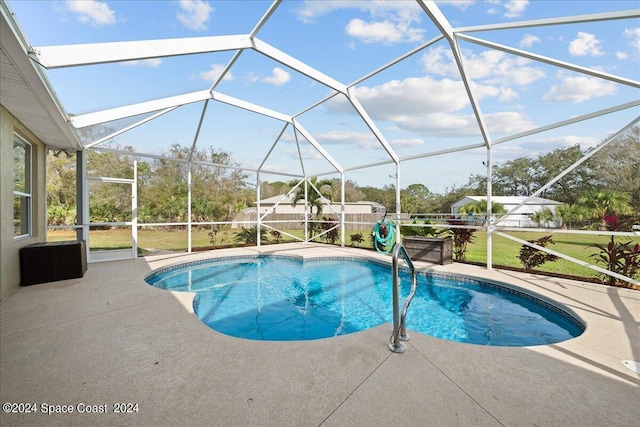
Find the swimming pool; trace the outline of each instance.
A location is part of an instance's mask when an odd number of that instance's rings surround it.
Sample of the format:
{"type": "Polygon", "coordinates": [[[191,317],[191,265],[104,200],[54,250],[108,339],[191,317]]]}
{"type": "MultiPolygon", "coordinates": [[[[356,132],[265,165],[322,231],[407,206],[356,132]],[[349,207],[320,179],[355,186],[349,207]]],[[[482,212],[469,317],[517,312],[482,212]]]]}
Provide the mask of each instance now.
{"type": "MultiPolygon", "coordinates": [[[[262,255],[223,258],[193,262],[165,268],[150,273],[145,279],[150,284],[163,290],[196,292],[193,304],[195,313],[204,324],[221,333],[247,339],[285,341],[327,338],[368,329],[393,320],[391,266],[382,262],[350,258],[325,258],[306,260],[291,257],[262,255]]],[[[580,320],[565,310],[536,297],[502,285],[468,278],[419,273],[417,291],[407,315],[407,329],[447,340],[494,346],[525,346],[555,343],[578,336],[585,330],[580,320]]],[[[400,271],[401,294],[407,296],[410,285],[409,273],[400,271]]]]}

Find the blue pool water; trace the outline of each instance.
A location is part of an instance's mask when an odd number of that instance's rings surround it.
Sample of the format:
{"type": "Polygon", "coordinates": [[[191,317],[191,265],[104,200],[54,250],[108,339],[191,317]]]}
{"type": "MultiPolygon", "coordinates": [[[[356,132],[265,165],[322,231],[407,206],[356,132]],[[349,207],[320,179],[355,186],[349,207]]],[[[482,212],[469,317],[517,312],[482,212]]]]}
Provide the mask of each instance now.
{"type": "MultiPolygon", "coordinates": [[[[324,259],[303,261],[297,258],[262,256],[258,257],[239,257],[186,264],[157,271],[147,276],[146,281],[153,286],[166,290],[195,292],[194,310],[199,319],[211,328],[224,334],[248,339],[285,341],[319,339],[352,333],[393,321],[391,268],[388,264],[351,259],[324,259]]],[[[417,290],[407,316],[407,329],[444,339],[475,344],[499,346],[526,346],[555,343],[580,335],[584,329],[579,321],[564,311],[538,299],[498,285],[469,279],[419,274],[417,290]]],[[[401,302],[408,293],[410,285],[409,273],[401,272],[401,302]]]]}

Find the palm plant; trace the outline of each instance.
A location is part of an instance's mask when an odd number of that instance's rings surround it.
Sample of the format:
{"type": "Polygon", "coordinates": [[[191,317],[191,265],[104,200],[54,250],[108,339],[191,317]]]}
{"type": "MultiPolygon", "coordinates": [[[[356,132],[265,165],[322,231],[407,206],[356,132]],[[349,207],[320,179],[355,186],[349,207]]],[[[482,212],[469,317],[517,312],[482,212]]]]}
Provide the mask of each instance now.
{"type": "Polygon", "coordinates": [[[562,227],[572,229],[572,222],[583,222],[589,218],[589,214],[586,208],[581,205],[577,204],[571,205],[560,205],[556,207],[556,216],[562,220],[562,227]]]}
{"type": "MultiPolygon", "coordinates": [[[[317,177],[313,177],[308,180],[309,185],[307,189],[307,195],[306,202],[310,208],[310,215],[311,219],[316,219],[323,213],[324,198],[332,202],[333,194],[333,181],[325,179],[319,181],[317,177]],[[315,216],[314,213],[314,207],[315,209],[315,216]]],[[[305,200],[305,194],[304,187],[299,186],[294,194],[292,201],[292,206],[295,207],[300,202],[305,200]]],[[[307,223],[309,232],[312,238],[315,229],[316,229],[313,222],[307,223]]]]}
{"type": "Polygon", "coordinates": [[[539,228],[545,226],[554,219],[554,215],[553,211],[549,208],[544,208],[538,211],[537,211],[532,215],[531,219],[536,222],[539,228]]]}
{"type": "MultiPolygon", "coordinates": [[[[249,228],[244,228],[237,233],[235,238],[235,242],[240,244],[253,245],[257,245],[257,225],[249,228]]],[[[260,239],[262,243],[267,240],[267,236],[265,232],[260,234],[261,239],[260,239]]]]}
{"type": "Polygon", "coordinates": [[[601,229],[606,229],[606,222],[604,219],[605,215],[610,215],[614,213],[621,215],[631,214],[633,210],[630,205],[628,195],[614,190],[604,189],[592,189],[585,194],[579,199],[579,203],[589,211],[592,217],[601,219],[601,229]]]}
{"type": "MultiPolygon", "coordinates": [[[[486,199],[475,202],[471,202],[466,204],[460,208],[460,213],[469,213],[476,214],[487,213],[488,209],[487,210],[488,204],[486,199]]],[[[492,214],[499,214],[507,212],[501,203],[492,202],[491,206],[492,214]]]]}

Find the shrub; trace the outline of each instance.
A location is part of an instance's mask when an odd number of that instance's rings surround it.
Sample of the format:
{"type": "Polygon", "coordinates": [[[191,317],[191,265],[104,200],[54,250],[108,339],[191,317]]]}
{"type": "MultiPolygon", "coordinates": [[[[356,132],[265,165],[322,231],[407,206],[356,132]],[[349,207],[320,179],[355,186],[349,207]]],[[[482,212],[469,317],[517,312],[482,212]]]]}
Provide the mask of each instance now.
{"type": "Polygon", "coordinates": [[[271,230],[269,233],[271,236],[275,238],[276,242],[276,243],[280,243],[280,239],[282,238],[282,234],[277,230],[271,230]]]}
{"type": "MultiPolygon", "coordinates": [[[[442,234],[448,232],[442,229],[438,229],[429,226],[423,227],[418,226],[418,221],[414,220],[412,226],[406,226],[402,228],[402,234],[405,236],[433,237],[437,237],[442,234]]],[[[429,220],[425,220],[423,224],[427,225],[431,224],[429,220]]]]}
{"type": "Polygon", "coordinates": [[[351,246],[354,246],[359,245],[359,244],[364,242],[364,238],[362,233],[355,233],[357,234],[352,234],[350,237],[351,242],[351,246]]]}
{"type": "MultiPolygon", "coordinates": [[[[466,255],[468,244],[474,242],[474,237],[475,229],[460,227],[455,227],[448,230],[453,239],[453,251],[455,260],[462,261],[466,261],[466,255]]],[[[460,217],[450,216],[447,220],[448,224],[459,226],[468,224],[466,220],[460,217]]]]}
{"type": "MultiPolygon", "coordinates": [[[[557,256],[548,253],[524,244],[520,248],[519,258],[523,265],[525,270],[528,271],[543,264],[548,261],[553,262],[557,260],[557,256]]],[[[545,236],[539,239],[528,240],[528,242],[535,244],[541,247],[545,247],[549,244],[554,244],[551,234],[550,236],[545,236]]]]}
{"type": "MultiPolygon", "coordinates": [[[[237,243],[243,243],[249,245],[257,245],[257,226],[254,226],[250,228],[244,228],[236,234],[235,241],[237,243]]],[[[267,239],[266,233],[261,233],[261,242],[267,239]]]]}
{"type": "Polygon", "coordinates": [[[339,227],[336,228],[337,220],[331,218],[323,217],[320,226],[323,231],[327,231],[327,233],[323,235],[324,239],[334,245],[339,236],[339,227]]]}
{"type": "Polygon", "coordinates": [[[67,224],[74,223],[75,211],[72,207],[61,205],[56,205],[54,206],[49,206],[47,211],[48,221],[48,225],[63,225],[67,224]]]}
{"type": "MultiPolygon", "coordinates": [[[[634,279],[640,275],[640,244],[631,245],[633,241],[620,242],[612,235],[609,242],[606,246],[598,244],[593,245],[601,251],[591,256],[596,258],[596,263],[604,264],[608,270],[625,276],[634,279]]],[[[602,219],[608,231],[623,231],[629,227],[630,220],[625,221],[620,219],[613,213],[608,215],[603,215],[602,219]]],[[[625,286],[625,282],[617,278],[606,274],[602,274],[603,283],[613,286],[625,286]]]]}

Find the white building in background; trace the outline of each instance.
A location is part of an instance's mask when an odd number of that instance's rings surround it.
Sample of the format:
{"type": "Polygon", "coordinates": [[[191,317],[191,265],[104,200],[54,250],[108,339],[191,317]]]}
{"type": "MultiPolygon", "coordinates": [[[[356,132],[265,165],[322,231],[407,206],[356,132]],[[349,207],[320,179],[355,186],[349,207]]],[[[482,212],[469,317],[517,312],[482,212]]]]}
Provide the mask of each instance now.
{"type": "MultiPolygon", "coordinates": [[[[519,207],[506,218],[495,225],[509,227],[537,227],[538,225],[532,218],[534,214],[546,208],[550,210],[555,216],[557,207],[565,204],[564,203],[540,197],[531,197],[526,203],[519,207]]],[[[507,213],[527,199],[528,198],[524,196],[493,196],[491,202],[501,204],[507,213]]],[[[451,214],[456,215],[460,215],[460,211],[462,207],[470,203],[474,203],[487,200],[487,196],[465,196],[451,206],[451,214]]],[[[562,224],[560,220],[554,220],[542,225],[545,227],[560,227],[562,224]]],[[[478,214],[474,217],[478,220],[478,214]]]]}
{"type": "MultiPolygon", "coordinates": [[[[260,203],[260,213],[263,214],[268,212],[273,209],[272,213],[277,214],[296,214],[303,215],[305,208],[304,200],[299,200],[294,208],[293,203],[294,194],[288,195],[281,194],[270,198],[262,199],[260,203]]],[[[356,202],[345,202],[345,214],[377,214],[384,215],[386,208],[382,205],[376,202],[368,201],[360,201],[356,202]]],[[[322,214],[325,216],[340,214],[341,210],[341,203],[335,201],[331,203],[324,203],[322,209],[322,214]]]]}

